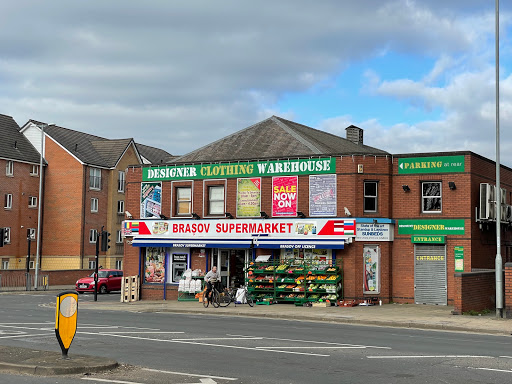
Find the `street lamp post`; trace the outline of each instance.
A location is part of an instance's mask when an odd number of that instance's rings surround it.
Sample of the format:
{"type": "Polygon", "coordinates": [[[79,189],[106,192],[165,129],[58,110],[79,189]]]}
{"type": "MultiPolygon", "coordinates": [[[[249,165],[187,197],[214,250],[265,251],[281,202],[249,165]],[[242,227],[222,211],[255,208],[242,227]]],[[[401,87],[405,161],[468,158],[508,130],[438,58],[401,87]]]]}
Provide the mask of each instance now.
{"type": "Polygon", "coordinates": [[[41,246],[41,217],[43,197],[42,195],[43,177],[43,162],[44,140],[44,129],[49,125],[45,124],[40,125],[41,131],[41,149],[40,154],[39,177],[39,199],[38,210],[37,233],[36,253],[35,274],[34,289],[37,290],[38,288],[39,262],[40,258],[41,246]]]}

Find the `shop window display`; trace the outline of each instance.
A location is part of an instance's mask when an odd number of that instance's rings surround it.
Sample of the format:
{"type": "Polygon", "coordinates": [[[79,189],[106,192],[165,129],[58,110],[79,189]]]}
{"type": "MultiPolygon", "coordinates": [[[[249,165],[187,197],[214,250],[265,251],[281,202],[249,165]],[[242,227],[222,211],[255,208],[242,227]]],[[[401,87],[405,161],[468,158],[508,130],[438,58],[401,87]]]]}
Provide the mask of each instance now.
{"type": "Polygon", "coordinates": [[[166,255],[165,250],[166,249],[158,247],[158,248],[149,247],[146,249],[145,266],[145,274],[144,272],[145,279],[145,283],[163,283],[165,280],[165,259],[166,255]]]}

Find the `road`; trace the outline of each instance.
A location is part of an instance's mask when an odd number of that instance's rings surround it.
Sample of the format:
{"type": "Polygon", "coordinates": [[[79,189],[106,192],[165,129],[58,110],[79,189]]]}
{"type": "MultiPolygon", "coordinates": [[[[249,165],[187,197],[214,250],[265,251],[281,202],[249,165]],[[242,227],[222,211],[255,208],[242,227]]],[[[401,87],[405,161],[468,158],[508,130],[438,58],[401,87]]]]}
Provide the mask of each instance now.
{"type": "MultiPolygon", "coordinates": [[[[143,384],[170,383],[383,383],[491,383],[512,381],[512,337],[380,327],[368,327],[327,323],[163,313],[137,313],[81,309],[79,304],[78,331],[69,353],[110,357],[124,364],[119,370],[102,374],[49,378],[0,374],[0,383],[139,383],[143,384]]],[[[53,331],[55,294],[1,294],[0,344],[44,350],[60,351],[53,331]]],[[[119,300],[119,295],[103,295],[98,300],[119,300]]],[[[80,295],[79,301],[92,300],[92,295],[80,295]]]]}

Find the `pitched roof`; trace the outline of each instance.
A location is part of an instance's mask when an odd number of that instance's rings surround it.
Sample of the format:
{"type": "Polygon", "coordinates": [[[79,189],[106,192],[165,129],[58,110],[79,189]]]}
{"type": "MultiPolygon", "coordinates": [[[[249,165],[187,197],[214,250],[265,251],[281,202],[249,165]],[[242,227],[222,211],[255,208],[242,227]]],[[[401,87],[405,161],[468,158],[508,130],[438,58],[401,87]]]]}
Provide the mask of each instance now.
{"type": "Polygon", "coordinates": [[[365,145],[355,143],[344,138],[297,123],[275,116],[273,116],[258,123],[175,159],[174,162],[200,162],[242,160],[289,157],[328,155],[349,155],[356,154],[379,155],[388,154],[388,152],[365,145]]]}
{"type": "Polygon", "coordinates": [[[40,154],[25,136],[20,132],[20,128],[13,118],[10,116],[0,114],[0,137],[2,138],[0,141],[0,157],[11,160],[33,163],[40,163],[40,154]]]}
{"type": "Polygon", "coordinates": [[[140,154],[145,158],[152,164],[167,163],[172,161],[177,157],[161,149],[153,147],[138,143],[135,144],[140,154]]]}

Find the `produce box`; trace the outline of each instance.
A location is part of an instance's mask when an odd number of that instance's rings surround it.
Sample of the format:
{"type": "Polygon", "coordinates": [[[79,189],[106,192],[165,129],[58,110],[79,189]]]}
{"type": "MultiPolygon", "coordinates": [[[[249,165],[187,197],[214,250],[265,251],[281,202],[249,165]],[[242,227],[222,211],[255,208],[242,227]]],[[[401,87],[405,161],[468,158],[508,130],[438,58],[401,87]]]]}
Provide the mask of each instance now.
{"type": "Polygon", "coordinates": [[[344,307],[353,307],[358,305],[358,301],[356,300],[343,300],[338,302],[338,305],[344,307]]]}

